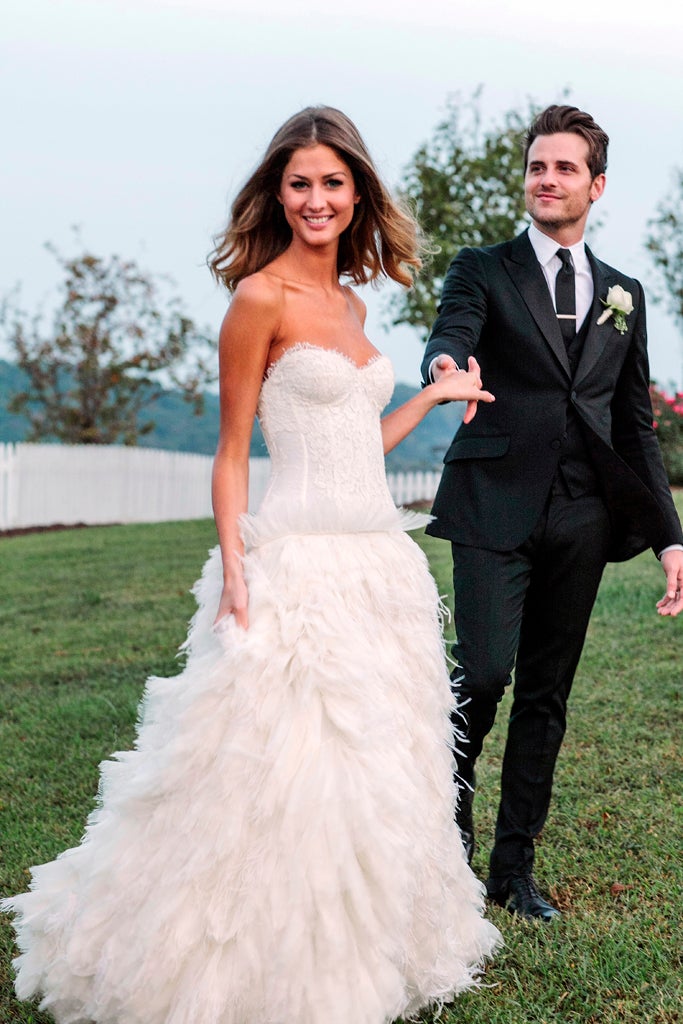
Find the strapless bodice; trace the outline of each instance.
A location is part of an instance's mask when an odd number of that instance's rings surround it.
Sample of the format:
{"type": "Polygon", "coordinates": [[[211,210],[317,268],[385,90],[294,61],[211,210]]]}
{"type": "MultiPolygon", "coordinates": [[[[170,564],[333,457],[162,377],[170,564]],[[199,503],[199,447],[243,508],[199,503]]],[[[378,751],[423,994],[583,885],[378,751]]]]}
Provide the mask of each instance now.
{"type": "Polygon", "coordinates": [[[380,421],[380,413],[391,397],[394,381],[390,359],[379,355],[360,367],[339,351],[310,344],[300,344],[288,349],[271,367],[262,386],[257,413],[271,459],[271,481],[257,516],[251,521],[261,541],[291,533],[350,532],[404,528],[405,523],[393,502],[386,481],[380,421]]]}

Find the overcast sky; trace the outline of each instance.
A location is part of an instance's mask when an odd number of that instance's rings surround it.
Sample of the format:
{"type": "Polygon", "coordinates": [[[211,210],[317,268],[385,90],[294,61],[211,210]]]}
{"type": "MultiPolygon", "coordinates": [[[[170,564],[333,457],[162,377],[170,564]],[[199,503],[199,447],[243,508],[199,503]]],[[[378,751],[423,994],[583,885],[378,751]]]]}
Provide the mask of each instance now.
{"type": "MultiPolygon", "coordinates": [[[[190,316],[217,331],[226,303],[203,264],[214,233],[224,226],[230,199],[260,157],[275,129],[293,112],[311,103],[326,103],[342,108],[358,125],[387,182],[394,186],[417,147],[431,135],[450,93],[468,97],[482,83],[484,112],[494,118],[509,109],[560,101],[568,88],[571,102],[589,111],[611,136],[607,190],[599,205],[605,224],[593,243],[598,256],[642,280],[649,295],[655,280],[643,244],[647,222],[669,190],[673,168],[682,165],[683,7],[666,0],[635,4],[605,0],[577,0],[560,4],[513,5],[507,0],[349,0],[336,4],[297,0],[6,0],[0,24],[3,160],[0,292],[21,281],[27,305],[48,296],[57,276],[54,263],[42,248],[47,240],[74,254],[70,226],[80,225],[84,244],[101,256],[116,252],[157,273],[171,273],[190,316]]],[[[393,360],[398,379],[417,384],[421,347],[410,329],[383,331],[381,297],[370,296],[369,335],[393,360]]],[[[680,338],[672,321],[650,301],[650,350],[653,377],[682,383],[680,338]]]]}

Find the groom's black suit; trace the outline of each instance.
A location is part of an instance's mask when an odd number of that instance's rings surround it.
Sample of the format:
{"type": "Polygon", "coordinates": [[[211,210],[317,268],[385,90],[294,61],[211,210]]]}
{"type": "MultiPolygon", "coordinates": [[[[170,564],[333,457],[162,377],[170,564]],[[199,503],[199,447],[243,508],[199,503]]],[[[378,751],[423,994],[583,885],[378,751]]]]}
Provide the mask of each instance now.
{"type": "Polygon", "coordinates": [[[472,422],[461,426],[448,450],[428,532],[453,543],[455,599],[459,693],[468,722],[468,741],[457,761],[461,777],[471,781],[474,764],[516,660],[515,692],[501,782],[501,802],[490,869],[494,881],[531,873],[534,839],[547,815],[555,762],[564,733],[566,704],[605,561],[627,559],[651,545],[656,552],[683,539],[652,425],[644,301],[640,284],[601,262],[587,251],[594,282],[593,304],[569,351],[565,346],[544,274],[526,232],[509,242],[479,250],[464,249],[451,264],[423,365],[425,381],[434,358],[447,353],[464,369],[471,354],[479,361],[484,386],[496,396],[495,404],[480,404],[472,422]],[[608,289],[615,284],[631,293],[634,307],[622,336],[611,319],[597,326],[608,289]]]}

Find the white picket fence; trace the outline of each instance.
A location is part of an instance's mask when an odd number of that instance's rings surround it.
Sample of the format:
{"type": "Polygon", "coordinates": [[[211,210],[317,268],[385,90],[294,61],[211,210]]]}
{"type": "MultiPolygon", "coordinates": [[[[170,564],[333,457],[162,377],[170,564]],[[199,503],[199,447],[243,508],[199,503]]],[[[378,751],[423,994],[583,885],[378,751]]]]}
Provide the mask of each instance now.
{"type": "MultiPolygon", "coordinates": [[[[0,530],[56,525],[150,522],[211,517],[210,490],[212,457],[144,448],[113,446],[66,446],[54,444],[0,443],[0,530]]],[[[439,472],[389,474],[389,485],[395,502],[402,505],[433,498],[439,478],[439,472]]],[[[249,509],[256,510],[267,487],[270,466],[268,458],[250,458],[249,509]]]]}
{"type": "Polygon", "coordinates": [[[407,506],[415,502],[431,502],[434,497],[441,478],[441,471],[411,471],[396,473],[388,473],[387,478],[390,492],[395,503],[402,506],[407,506]]]}

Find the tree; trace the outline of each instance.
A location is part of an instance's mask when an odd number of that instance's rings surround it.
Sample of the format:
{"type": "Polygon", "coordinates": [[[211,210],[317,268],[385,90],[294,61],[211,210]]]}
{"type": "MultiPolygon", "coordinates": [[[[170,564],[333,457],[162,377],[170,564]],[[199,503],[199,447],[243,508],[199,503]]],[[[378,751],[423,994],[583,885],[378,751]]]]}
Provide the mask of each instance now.
{"type": "Polygon", "coordinates": [[[649,234],[646,239],[646,247],[649,252],[660,280],[659,300],[665,299],[669,312],[673,315],[679,326],[683,327],[683,169],[674,169],[672,187],[657,207],[656,216],[648,221],[649,234]]]}
{"type": "Polygon", "coordinates": [[[3,301],[0,323],[19,367],[29,377],[26,390],[15,393],[8,403],[9,412],[25,414],[31,424],[28,440],[52,439],[67,443],[132,444],[155,427],[152,421],[141,422],[140,413],[154,403],[167,387],[178,389],[198,414],[202,409],[202,391],[215,377],[213,344],[182,311],[177,297],[168,294],[170,281],[141,270],[136,264],[115,255],[105,259],[87,252],[69,259],[48,244],[64,275],[60,288],[61,302],[54,311],[50,328],[44,331],[42,314],[30,316],[20,309],[15,296],[3,301]]]}
{"type": "Polygon", "coordinates": [[[417,328],[425,340],[436,311],[445,275],[451,260],[463,246],[485,246],[513,237],[524,225],[524,175],[522,163],[523,135],[536,110],[530,102],[527,112],[508,111],[499,123],[483,128],[480,102],[481,86],[464,105],[456,95],[448,100],[446,118],[437,126],[432,139],[419,148],[404,172],[398,191],[413,209],[423,229],[429,247],[436,250],[413,289],[390,300],[389,310],[393,324],[405,323],[417,328]]]}

